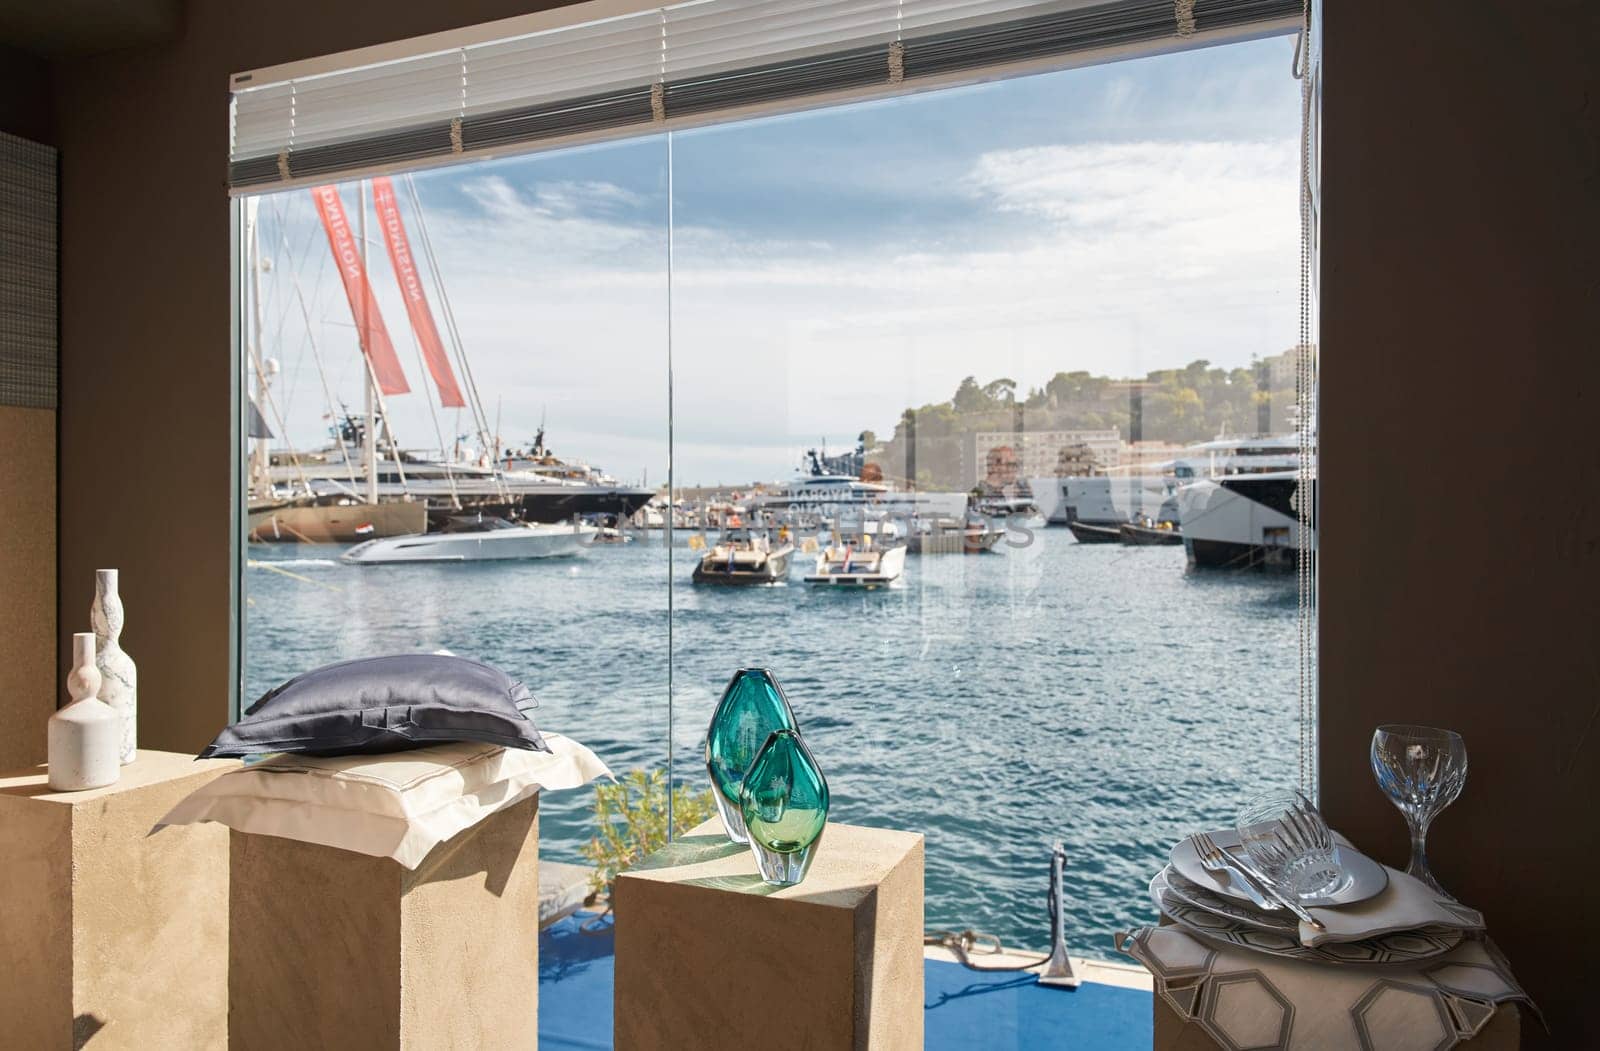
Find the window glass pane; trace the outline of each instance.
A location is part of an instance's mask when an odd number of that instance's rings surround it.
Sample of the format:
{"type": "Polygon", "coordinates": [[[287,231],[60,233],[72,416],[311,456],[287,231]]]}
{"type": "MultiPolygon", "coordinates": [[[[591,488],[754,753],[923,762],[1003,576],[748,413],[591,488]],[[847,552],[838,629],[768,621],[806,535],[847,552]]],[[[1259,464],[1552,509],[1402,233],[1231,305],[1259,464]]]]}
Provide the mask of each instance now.
{"type": "MultiPolygon", "coordinates": [[[[281,680],[329,661],[374,654],[439,650],[486,661],[525,681],[540,702],[535,722],[588,744],[618,771],[666,766],[666,566],[649,545],[596,543],[598,526],[613,526],[647,501],[666,473],[666,156],[663,136],[618,144],[445,168],[391,181],[418,277],[463,407],[448,409],[421,353],[375,208],[373,182],[337,187],[353,245],[362,244],[361,202],[366,201],[366,272],[410,393],[384,396],[378,413],[377,506],[370,505],[364,458],[367,383],[353,314],[311,191],[287,192],[249,202],[260,244],[248,248],[247,283],[259,283],[260,321],[247,311],[247,385],[273,438],[251,440],[250,537],[245,583],[244,705],[281,680]],[[546,524],[529,535],[473,531],[480,517],[546,524]],[[390,546],[383,557],[440,560],[349,565],[369,538],[390,546]],[[489,560],[507,543],[525,545],[515,558],[489,560]]],[[[571,862],[592,833],[592,793],[553,793],[541,807],[543,854],[571,862]]]]}
{"type": "MultiPolygon", "coordinates": [[[[675,656],[679,755],[691,754],[726,678],[738,665],[767,665],[783,685],[832,788],[836,819],[927,833],[927,926],[994,932],[1009,946],[1046,947],[1045,888],[1052,841],[1068,847],[1068,929],[1073,952],[1110,957],[1112,930],[1152,918],[1144,888],[1175,838],[1198,827],[1227,827],[1245,796],[1297,781],[1296,576],[1237,564],[1278,560],[1246,513],[1220,570],[1191,566],[1176,505],[1182,472],[1294,470],[1292,348],[1297,330],[1298,87],[1288,74],[1292,40],[1280,38],[677,134],[674,145],[674,336],[676,493],[707,532],[677,571],[675,656]],[[715,521],[737,509],[745,523],[785,525],[798,545],[781,587],[689,586],[694,561],[733,557],[715,521]],[[911,531],[909,553],[877,534],[886,585],[872,590],[806,582],[831,544],[836,529],[861,562],[861,524],[911,531]],[[1139,544],[1118,542],[1121,525],[1140,525],[1139,544]]],[[[685,760],[678,776],[704,784],[703,770],[685,760]]]]}

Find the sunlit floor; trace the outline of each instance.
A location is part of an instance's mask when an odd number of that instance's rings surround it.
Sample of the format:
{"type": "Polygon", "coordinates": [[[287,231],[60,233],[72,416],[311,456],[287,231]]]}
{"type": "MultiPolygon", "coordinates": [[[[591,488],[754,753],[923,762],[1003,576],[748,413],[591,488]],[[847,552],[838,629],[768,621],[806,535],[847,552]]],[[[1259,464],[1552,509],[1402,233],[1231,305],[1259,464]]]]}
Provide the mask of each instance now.
{"type": "MultiPolygon", "coordinates": [[[[1135,980],[1123,986],[1089,981],[1072,991],[1037,986],[1032,976],[1014,972],[980,973],[955,963],[929,959],[925,971],[925,1047],[934,1051],[979,1048],[998,1050],[1076,1046],[1106,1051],[1143,1051],[1152,1045],[1151,993],[1135,980]]],[[[590,914],[580,913],[549,926],[540,935],[539,1040],[543,1049],[608,1049],[612,1047],[613,939],[609,927],[598,933],[582,933],[580,925],[590,914]]]]}

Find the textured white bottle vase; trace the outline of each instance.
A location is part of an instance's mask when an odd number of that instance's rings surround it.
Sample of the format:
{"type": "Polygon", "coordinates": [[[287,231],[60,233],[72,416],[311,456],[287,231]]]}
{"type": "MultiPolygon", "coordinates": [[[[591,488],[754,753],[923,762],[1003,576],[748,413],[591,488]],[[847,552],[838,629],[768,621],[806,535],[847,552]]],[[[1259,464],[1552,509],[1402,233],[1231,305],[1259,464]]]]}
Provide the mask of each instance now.
{"type": "Polygon", "coordinates": [[[120,647],[119,639],[124,623],[124,612],[118,589],[118,571],[114,569],[96,570],[96,591],[90,614],[97,645],[95,663],[101,675],[98,698],[113,708],[122,720],[122,735],[120,749],[121,763],[126,764],[134,761],[137,745],[137,675],[135,663],[120,647]]]}
{"type": "Polygon", "coordinates": [[[47,733],[48,786],[54,791],[76,791],[101,787],[115,783],[120,776],[123,723],[117,712],[96,697],[102,678],[96,667],[96,636],[92,633],[76,633],[73,638],[73,667],[66,681],[71,702],[49,718],[47,733]]]}

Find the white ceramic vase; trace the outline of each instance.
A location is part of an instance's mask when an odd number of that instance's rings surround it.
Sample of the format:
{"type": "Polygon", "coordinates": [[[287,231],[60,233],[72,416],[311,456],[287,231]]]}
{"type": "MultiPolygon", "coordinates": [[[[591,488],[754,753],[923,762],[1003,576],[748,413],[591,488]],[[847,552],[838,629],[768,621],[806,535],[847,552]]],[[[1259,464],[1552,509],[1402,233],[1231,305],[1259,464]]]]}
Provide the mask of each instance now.
{"type": "Polygon", "coordinates": [[[97,645],[95,662],[101,676],[98,698],[110,706],[122,720],[120,755],[123,765],[134,761],[137,745],[137,675],[135,663],[120,647],[119,639],[124,623],[124,612],[118,591],[118,571],[114,569],[96,570],[96,591],[90,614],[97,645]]]}
{"type": "Polygon", "coordinates": [[[66,681],[71,702],[49,718],[47,733],[48,786],[54,791],[76,791],[102,787],[116,782],[120,775],[123,722],[117,712],[96,697],[102,678],[96,666],[96,636],[92,633],[76,633],[73,639],[73,667],[66,681]]]}

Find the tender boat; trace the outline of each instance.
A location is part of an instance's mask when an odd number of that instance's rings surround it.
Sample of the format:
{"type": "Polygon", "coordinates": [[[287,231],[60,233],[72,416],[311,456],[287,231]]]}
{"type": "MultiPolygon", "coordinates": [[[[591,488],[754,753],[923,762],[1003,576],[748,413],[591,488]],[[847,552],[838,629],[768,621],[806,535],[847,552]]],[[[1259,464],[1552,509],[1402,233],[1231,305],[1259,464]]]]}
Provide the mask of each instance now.
{"type": "Polygon", "coordinates": [[[903,543],[877,544],[870,534],[859,538],[830,544],[818,553],[814,572],[803,577],[807,584],[836,587],[875,588],[888,585],[898,578],[903,571],[908,547],[903,543]]]}
{"type": "Polygon", "coordinates": [[[1066,523],[1079,544],[1119,543],[1121,539],[1121,526],[1116,524],[1098,524],[1074,520],[1070,520],[1066,523]]]}
{"type": "Polygon", "coordinates": [[[743,586],[779,584],[787,580],[790,559],[795,546],[785,539],[771,540],[764,532],[755,533],[745,528],[729,528],[721,541],[710,548],[695,566],[692,576],[694,583],[743,586]]]}
{"type": "Polygon", "coordinates": [[[940,518],[913,520],[908,535],[908,549],[911,554],[941,554],[960,553],[975,554],[993,551],[1005,534],[1005,529],[984,519],[970,517],[965,520],[940,518]]]}
{"type": "Polygon", "coordinates": [[[480,561],[543,558],[579,555],[594,539],[599,531],[595,526],[579,524],[529,524],[481,515],[462,516],[451,518],[441,531],[373,540],[355,546],[342,554],[341,561],[351,564],[376,564],[409,562],[480,561]]]}
{"type": "Polygon", "coordinates": [[[1181,545],[1183,541],[1183,533],[1171,521],[1152,522],[1145,520],[1123,524],[1120,528],[1120,541],[1124,544],[1139,546],[1181,545]]]}

